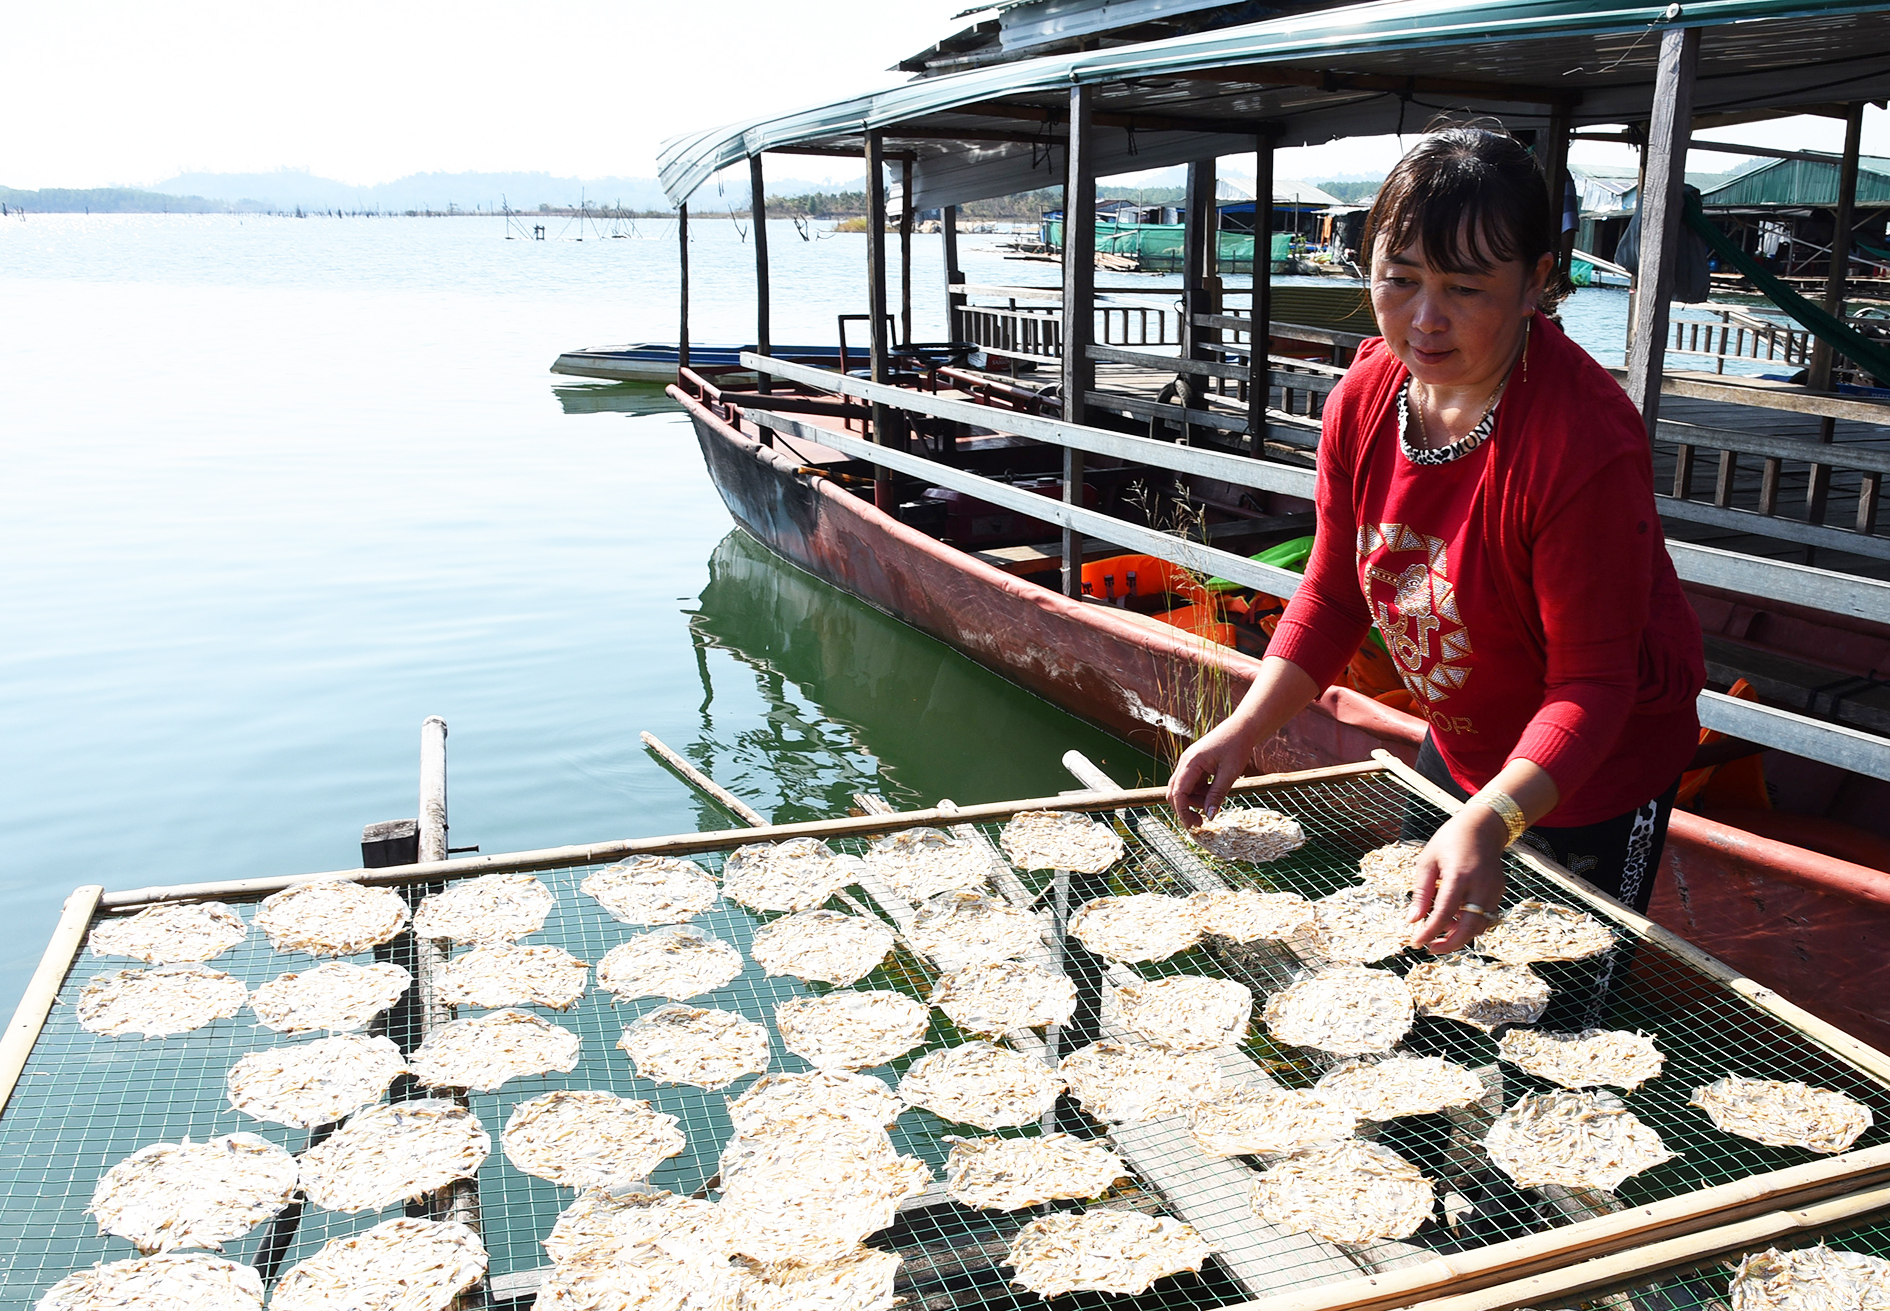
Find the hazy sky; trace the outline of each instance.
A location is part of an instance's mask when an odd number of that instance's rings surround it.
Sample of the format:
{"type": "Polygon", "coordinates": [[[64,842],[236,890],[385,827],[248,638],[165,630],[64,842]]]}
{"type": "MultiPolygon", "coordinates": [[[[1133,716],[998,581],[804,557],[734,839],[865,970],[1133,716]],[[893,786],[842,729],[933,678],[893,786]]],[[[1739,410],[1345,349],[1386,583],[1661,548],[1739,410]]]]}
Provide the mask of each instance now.
{"type": "MultiPolygon", "coordinates": [[[[887,66],[965,24],[952,20],[971,0],[552,0],[546,3],[278,2],[156,4],[90,0],[85,4],[23,4],[10,7],[0,57],[6,127],[0,134],[0,185],[25,188],[149,184],[185,171],[242,172],[294,167],[362,186],[417,172],[541,170],[563,176],[654,176],[657,146],[675,134],[845,96],[903,80],[887,66]]],[[[1276,167],[1283,178],[1382,172],[1399,154],[1395,138],[1282,152],[1276,167]]],[[[1842,125],[1830,120],[1793,120],[1723,130],[1719,139],[1785,147],[1838,149],[1842,125]]],[[[1890,115],[1871,109],[1866,116],[1865,151],[1890,155],[1890,115]]],[[[850,179],[856,169],[811,158],[792,161],[794,177],[850,179]]],[[[1576,162],[1631,163],[1626,147],[1582,147],[1576,162]]],[[[1691,168],[1711,171],[1733,166],[1725,155],[1695,154],[1691,168]]]]}

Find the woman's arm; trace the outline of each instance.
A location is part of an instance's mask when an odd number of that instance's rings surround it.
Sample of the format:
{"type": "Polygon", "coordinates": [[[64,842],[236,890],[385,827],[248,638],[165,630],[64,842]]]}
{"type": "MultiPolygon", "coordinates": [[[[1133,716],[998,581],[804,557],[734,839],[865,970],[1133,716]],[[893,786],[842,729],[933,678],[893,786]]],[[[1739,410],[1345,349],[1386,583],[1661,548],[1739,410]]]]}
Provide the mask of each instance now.
{"type": "Polygon", "coordinates": [[[1273,734],[1319,693],[1320,688],[1302,668],[1287,659],[1268,655],[1238,707],[1227,718],[1192,744],[1180,759],[1168,785],[1168,799],[1184,825],[1191,830],[1214,815],[1230,787],[1248,767],[1257,744],[1273,734]]]}
{"type": "MultiPolygon", "coordinates": [[[[1505,886],[1501,857],[1511,840],[1508,825],[1497,808],[1475,798],[1436,831],[1418,860],[1416,888],[1407,921],[1416,926],[1409,941],[1440,955],[1466,945],[1488,925],[1501,903],[1505,886]],[[1468,906],[1482,907],[1487,914],[1464,910],[1468,906]]],[[[1550,773],[1525,758],[1511,759],[1477,797],[1500,792],[1514,802],[1530,825],[1557,806],[1560,794],[1550,773]]]]}

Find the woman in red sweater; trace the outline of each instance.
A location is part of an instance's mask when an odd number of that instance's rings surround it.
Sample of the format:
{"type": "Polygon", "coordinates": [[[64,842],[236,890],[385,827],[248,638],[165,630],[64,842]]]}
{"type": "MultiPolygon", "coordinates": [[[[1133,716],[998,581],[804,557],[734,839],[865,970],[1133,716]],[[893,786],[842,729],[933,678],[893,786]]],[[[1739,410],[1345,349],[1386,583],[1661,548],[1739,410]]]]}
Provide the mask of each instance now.
{"type": "Polygon", "coordinates": [[[1554,217],[1535,159],[1510,136],[1466,127],[1428,134],[1385,179],[1366,226],[1372,303],[1384,339],[1367,342],[1326,405],[1318,457],[1317,545],[1252,686],[1236,711],[1183,754],[1168,791],[1185,824],[1211,814],[1262,743],[1334,680],[1375,622],[1429,728],[1416,767],[1469,805],[1435,831],[1421,857],[1411,941],[1445,953],[1473,940],[1502,902],[1501,852],[1531,827],[1563,865],[1624,902],[1646,908],[1679,776],[1698,742],[1694,700],[1705,680],[1700,630],[1667,555],[1653,497],[1650,449],[1640,414],[1612,378],[1549,319],[1554,217]]]}

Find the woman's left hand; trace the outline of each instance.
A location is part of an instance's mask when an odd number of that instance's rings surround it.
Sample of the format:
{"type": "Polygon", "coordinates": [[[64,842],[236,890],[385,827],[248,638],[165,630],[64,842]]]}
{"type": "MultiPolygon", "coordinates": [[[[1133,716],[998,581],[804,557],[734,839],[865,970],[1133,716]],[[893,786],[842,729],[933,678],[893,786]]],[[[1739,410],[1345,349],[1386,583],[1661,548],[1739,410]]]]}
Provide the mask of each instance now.
{"type": "Polygon", "coordinates": [[[1419,857],[1415,892],[1408,920],[1415,926],[1409,941],[1440,955],[1465,946],[1494,919],[1506,887],[1501,858],[1509,837],[1503,819],[1485,805],[1470,805],[1440,826],[1419,857]],[[1469,907],[1480,907],[1488,914],[1480,914],[1469,907]]]}

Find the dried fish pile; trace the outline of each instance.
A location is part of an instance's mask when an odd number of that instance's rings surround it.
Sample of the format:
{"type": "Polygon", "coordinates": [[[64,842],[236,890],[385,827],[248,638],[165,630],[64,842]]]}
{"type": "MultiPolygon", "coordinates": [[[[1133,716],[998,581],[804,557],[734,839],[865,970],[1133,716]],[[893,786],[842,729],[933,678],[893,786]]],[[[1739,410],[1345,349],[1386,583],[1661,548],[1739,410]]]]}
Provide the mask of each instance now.
{"type": "Polygon", "coordinates": [[[1665,1058],[1648,1035],[1636,1032],[1589,1029],[1576,1033],[1559,1033],[1530,1029],[1513,1029],[1498,1040],[1498,1057],[1531,1074],[1570,1089],[1610,1085],[1630,1092],[1660,1074],[1665,1058]]]}
{"type": "Polygon", "coordinates": [[[1082,873],[1101,873],[1122,858],[1125,848],[1122,839],[1110,828],[1081,813],[1056,811],[1029,811],[1017,813],[1000,832],[999,843],[1006,857],[1021,870],[1059,869],[1082,873]]]}
{"type": "Polygon", "coordinates": [[[930,1024],[929,1008],[904,994],[889,990],[838,990],[824,995],[793,998],[776,1005],[776,1025],[785,1048],[822,1068],[859,1069],[881,1065],[908,1052],[924,1040],[930,1024]]]}
{"type": "Polygon", "coordinates": [[[1015,1271],[1013,1282],[1047,1299],[1078,1291],[1125,1294],[1142,1294],[1158,1279],[1185,1271],[1198,1271],[1214,1250],[1192,1226],[1175,1219],[1128,1211],[1092,1209],[1081,1214],[1059,1213],[1033,1220],[1016,1233],[1005,1260],[1015,1271]]]}
{"type": "Polygon", "coordinates": [[[739,847],[727,857],[723,869],[723,894],[732,900],[757,911],[798,911],[817,908],[858,877],[862,864],[856,857],[839,855],[819,839],[808,837],[773,843],[757,843],[739,847]]]}
{"type": "Polygon", "coordinates": [[[512,1008],[455,1021],[431,1033],[411,1057],[411,1070],[425,1086],[492,1091],[510,1079],[552,1072],[570,1072],[579,1060],[582,1044],[578,1034],[530,1013],[512,1008]]]}
{"type": "Polygon", "coordinates": [[[880,877],[893,891],[916,905],[944,892],[981,889],[991,866],[987,847],[957,838],[935,828],[906,829],[879,838],[870,845],[864,858],[867,869],[880,877]]]}
{"type": "Polygon", "coordinates": [[[770,1122],[797,1118],[811,1114],[825,1114],[859,1119],[883,1127],[891,1127],[906,1106],[879,1078],[847,1071],[819,1069],[802,1073],[780,1073],[764,1075],[727,1105],[735,1134],[751,1133],[770,1122]]]}
{"type": "Polygon", "coordinates": [[[1106,988],[1103,999],[1104,1024],[1115,1022],[1153,1046],[1181,1052],[1206,1050],[1234,1045],[1247,1037],[1253,1006],[1252,992],[1246,986],[1230,980],[1192,975],[1178,975],[1151,981],[1141,981],[1106,988]]]}
{"type": "Polygon", "coordinates": [[[654,1110],[647,1101],[626,1099],[604,1091],[558,1090],[520,1103],[512,1112],[500,1139],[506,1158],[522,1172],[577,1190],[592,1188],[612,1190],[643,1181],[664,1160],[681,1152],[687,1144],[677,1117],[654,1110]]]}
{"type": "Polygon", "coordinates": [[[579,889],[595,900],[618,922],[640,926],[683,923],[714,905],[719,895],[713,878],[700,866],[691,861],[668,857],[644,856],[622,864],[608,866],[585,877],[579,889]]]}
{"type": "Polygon", "coordinates": [[[1359,1117],[1350,1109],[1315,1090],[1266,1087],[1228,1088],[1188,1109],[1189,1131],[1197,1147],[1207,1156],[1219,1158],[1238,1155],[1286,1153],[1353,1136],[1359,1117]]]}
{"type": "Polygon", "coordinates": [[[1812,1247],[1783,1251],[1775,1248],[1742,1256],[1728,1287],[1731,1311],[1880,1311],[1890,1303],[1890,1261],[1863,1253],[1832,1249],[1821,1243],[1812,1247]]]}
{"type": "Polygon", "coordinates": [[[562,1215],[544,1244],[555,1260],[534,1304],[538,1311],[733,1311],[735,1276],[720,1231],[715,1205],[662,1192],[614,1198],[603,1192],[587,1193],[562,1215]]]}
{"type": "Polygon", "coordinates": [[[351,1116],[332,1136],[305,1151],[300,1158],[301,1186],[313,1203],[328,1209],[352,1213],[383,1208],[436,1190],[457,1179],[473,1177],[490,1152],[491,1140],[480,1121],[468,1110],[449,1100],[427,1098],[369,1106],[351,1116]]]}
{"type": "Polygon", "coordinates": [[[1455,1019],[1488,1032],[1503,1024],[1533,1024],[1547,1007],[1551,991],[1548,984],[1526,966],[1503,964],[1460,952],[1414,965],[1405,978],[1419,1014],[1455,1019]]]}
{"type": "Polygon", "coordinates": [[[300,973],[286,973],[258,987],[249,998],[249,1006],[265,1028],[291,1034],[323,1030],[341,1032],[365,1028],[374,1017],[394,1005],[411,984],[411,974],[400,965],[384,962],[362,965],[344,962],[327,962],[300,973]]]}
{"type": "Polygon", "coordinates": [[[1331,1068],[1315,1086],[1324,1097],[1349,1109],[1362,1120],[1379,1122],[1410,1115],[1430,1114],[1475,1103],[1486,1093],[1480,1078],[1461,1065],[1438,1057],[1396,1054],[1380,1061],[1352,1060],[1331,1068]]]}
{"type": "Polygon", "coordinates": [[[609,950],[596,967],[597,984],[621,1002],[648,996],[659,996],[677,1002],[725,987],[740,975],[745,965],[738,948],[691,925],[673,925],[639,934],[609,950]]]}
{"type": "Polygon", "coordinates": [[[555,901],[554,894],[536,878],[525,873],[491,874],[452,884],[443,892],[426,896],[413,918],[414,933],[421,938],[450,940],[464,944],[514,941],[540,930],[555,901]]]}
{"type": "Polygon", "coordinates": [[[36,1306],[36,1311],[118,1311],[134,1307],[137,1311],[262,1311],[263,1287],[256,1268],[194,1251],[143,1257],[95,1266],[68,1275],[45,1292],[36,1306]]]}
{"type": "Polygon", "coordinates": [[[1135,1123],[1181,1113],[1215,1093],[1220,1084],[1220,1074],[1214,1055],[1205,1052],[1179,1054],[1149,1047],[1102,1040],[1085,1046],[1063,1058],[1057,1069],[1085,1112],[1108,1123],[1135,1123]]]}
{"type": "Polygon", "coordinates": [[[437,998],[446,1005],[464,1005],[482,1008],[524,1005],[538,1005],[564,1011],[584,995],[590,966],[559,947],[543,945],[525,946],[500,942],[479,946],[447,963],[437,981],[437,998]]]}
{"type": "Polygon", "coordinates": [[[1152,893],[1097,898],[1083,905],[1069,920],[1069,930],[1085,947],[1106,959],[1128,963],[1159,961],[1198,944],[1202,931],[1193,900],[1152,893]]]}
{"type": "Polygon", "coordinates": [[[1268,997],[1262,1016],[1272,1036],[1283,1043],[1350,1056],[1390,1050],[1406,1035],[1415,1019],[1412,996],[1403,979],[1388,971],[1349,965],[1332,967],[1307,976],[1268,997]]]}
{"type": "Polygon", "coordinates": [[[1068,977],[1027,962],[1003,961],[965,967],[942,976],[934,985],[929,997],[930,1004],[942,1010],[963,1033],[992,1037],[1013,1030],[1068,1023],[1076,1008],[1076,985],[1068,977]]]}
{"type": "Polygon", "coordinates": [[[408,923],[409,911],[401,897],[391,890],[340,879],[323,879],[300,883],[264,898],[254,917],[255,926],[265,932],[277,952],[302,952],[318,956],[354,955],[391,940],[408,923]]]}
{"type": "Polygon", "coordinates": [[[125,919],[100,923],[89,933],[91,954],[102,957],[123,956],[154,964],[181,964],[208,961],[244,941],[249,929],[235,911],[219,901],[194,904],[163,904],[152,906],[125,919]]]}
{"type": "Polygon", "coordinates": [[[1262,1173],[1253,1183],[1250,1202],[1255,1215],[1290,1232],[1306,1232],[1329,1242],[1356,1244],[1409,1237],[1430,1218],[1434,1204],[1433,1183],[1397,1153],[1376,1144],[1351,1140],[1299,1152],[1262,1173]]]}
{"type": "Polygon", "coordinates": [[[629,1054],[638,1076],[660,1083],[686,1084],[710,1090],[720,1089],[745,1074],[766,1072],[769,1061],[769,1040],[766,1026],[729,1011],[667,1003],[639,1019],[624,1029],[617,1047],[629,1054]]]}
{"type": "Polygon", "coordinates": [[[1359,872],[1366,885],[1384,894],[1402,896],[1415,890],[1417,879],[1417,862],[1424,849],[1420,844],[1399,842],[1377,848],[1364,854],[1359,860],[1359,872]]]}
{"type": "Polygon", "coordinates": [[[1870,1108],[1836,1091],[1796,1082],[1752,1079],[1730,1073],[1714,1083],[1695,1090],[1689,1104],[1704,1110],[1717,1129],[1770,1146],[1795,1146],[1826,1154],[1844,1151],[1874,1122],[1870,1108]]]}
{"type": "Polygon", "coordinates": [[[82,990],[75,1009],[80,1024],[85,1030],[109,1036],[134,1033],[147,1038],[192,1031],[210,1022],[235,1016],[248,998],[248,989],[231,975],[196,964],[161,966],[151,970],[126,970],[92,979],[82,990]]]}
{"type": "Polygon", "coordinates": [[[1611,949],[1615,944],[1611,931],[1595,917],[1564,905],[1532,899],[1522,901],[1504,913],[1498,922],[1485,928],[1476,939],[1476,951],[1506,963],[1513,964],[1584,959],[1611,949]]]}
{"type": "Polygon", "coordinates": [[[1042,943],[1042,928],[1035,915],[979,893],[944,893],[920,907],[908,935],[914,948],[949,970],[1024,956],[1042,943]]]}
{"type": "Polygon", "coordinates": [[[97,1218],[101,1231],[131,1240],[144,1255],[188,1246],[221,1249],[221,1243],[244,1236],[258,1223],[277,1214],[292,1200],[298,1177],[297,1161],[287,1151],[251,1133],[234,1133],[203,1142],[159,1143],[141,1149],[109,1169],[96,1185],[88,1211],[97,1218]]]}
{"type": "Polygon", "coordinates": [[[477,1234],[462,1223],[405,1217],[383,1222],[364,1232],[330,1240],[317,1253],[285,1273],[269,1301],[274,1311],[445,1311],[461,1292],[475,1284],[487,1270],[487,1252],[477,1234]]]}
{"type": "Polygon", "coordinates": [[[1001,1211],[1013,1211],[1054,1200],[1096,1198],[1130,1175],[1120,1158],[1100,1145],[1060,1132],[1021,1138],[945,1138],[952,1145],[945,1169],[948,1195],[966,1206],[1001,1211]]]}
{"type": "Polygon", "coordinates": [[[1406,920],[1410,902],[1404,896],[1387,894],[1368,886],[1346,888],[1313,902],[1314,922],[1308,934],[1316,951],[1329,961],[1347,964],[1373,964],[1403,952],[1414,927],[1406,920]]]}
{"type": "Polygon", "coordinates": [[[894,947],[895,934],[880,920],[833,911],[816,909],[787,916],[756,930],[749,952],[769,976],[791,976],[807,982],[820,982],[841,986],[851,984],[877,968],[894,947]]]}
{"type": "Polygon", "coordinates": [[[738,1304],[743,1311],[889,1311],[904,1301],[893,1294],[894,1280],[902,1260],[897,1255],[862,1246],[836,1260],[815,1265],[740,1262],[738,1304]]]}
{"type": "Polygon", "coordinates": [[[1253,808],[1226,809],[1189,831],[1190,838],[1202,848],[1223,859],[1257,863],[1273,861],[1303,846],[1307,839],[1299,821],[1277,811],[1253,808]]]}
{"type": "Polygon", "coordinates": [[[906,1103],[929,1111],[945,1120],[990,1130],[1032,1123],[1053,1107],[1066,1082],[1044,1063],[981,1040],[929,1053],[911,1064],[899,1083],[899,1096],[906,1103]]]}
{"type": "Polygon", "coordinates": [[[1560,1186],[1614,1191],[1626,1179],[1673,1158],[1656,1132],[1628,1110],[1593,1093],[1559,1091],[1524,1096],[1494,1121],[1483,1142],[1493,1162],[1520,1187],[1560,1186]]]}
{"type": "Polygon", "coordinates": [[[252,1118],[307,1129],[338,1120],[365,1104],[377,1101],[406,1066],[397,1047],[388,1038],[341,1034],[304,1043],[267,1049],[244,1056],[228,1071],[227,1088],[232,1106],[252,1118]]]}
{"type": "Polygon", "coordinates": [[[1203,932],[1226,937],[1236,942],[1285,939],[1310,927],[1314,917],[1311,901],[1295,892],[1262,892],[1250,889],[1197,892],[1188,899],[1194,908],[1195,917],[1203,932]]]}
{"type": "Polygon", "coordinates": [[[852,1252],[865,1237],[891,1224],[899,1202],[922,1191],[931,1173],[920,1159],[899,1155],[884,1129],[858,1119],[817,1114],[767,1124],[757,1131],[733,1137],[720,1159],[723,1230],[733,1251],[758,1261],[820,1263],[839,1259],[852,1252]]]}

